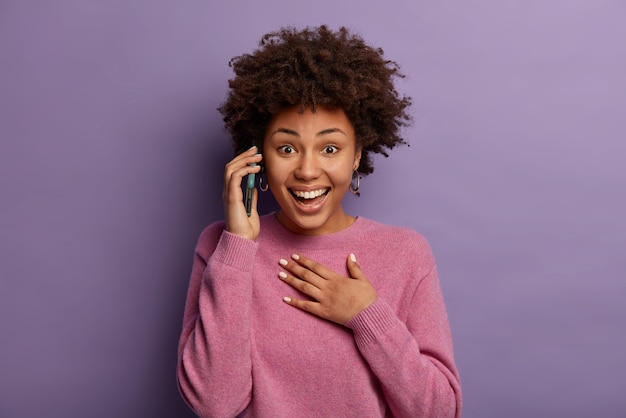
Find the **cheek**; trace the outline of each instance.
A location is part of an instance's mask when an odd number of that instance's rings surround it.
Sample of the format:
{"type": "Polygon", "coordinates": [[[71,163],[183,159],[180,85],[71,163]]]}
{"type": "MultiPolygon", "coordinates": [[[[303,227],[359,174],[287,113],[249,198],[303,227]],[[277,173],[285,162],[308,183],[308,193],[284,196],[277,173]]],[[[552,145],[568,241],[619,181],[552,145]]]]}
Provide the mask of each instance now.
{"type": "Polygon", "coordinates": [[[277,186],[285,182],[286,176],[286,170],[282,170],[270,161],[266,163],[265,170],[267,181],[270,186],[277,186]]]}
{"type": "Polygon", "coordinates": [[[345,170],[340,171],[342,172],[327,172],[327,178],[335,189],[340,190],[345,189],[349,186],[351,177],[347,177],[345,170]]]}
{"type": "Polygon", "coordinates": [[[282,179],[280,179],[275,176],[268,174],[267,177],[267,181],[270,187],[270,188],[275,189],[281,185],[283,183],[282,179]]]}
{"type": "Polygon", "coordinates": [[[337,184],[350,184],[354,170],[354,161],[350,160],[351,161],[345,161],[341,164],[340,164],[333,168],[332,172],[332,176],[334,180],[337,184]]]}

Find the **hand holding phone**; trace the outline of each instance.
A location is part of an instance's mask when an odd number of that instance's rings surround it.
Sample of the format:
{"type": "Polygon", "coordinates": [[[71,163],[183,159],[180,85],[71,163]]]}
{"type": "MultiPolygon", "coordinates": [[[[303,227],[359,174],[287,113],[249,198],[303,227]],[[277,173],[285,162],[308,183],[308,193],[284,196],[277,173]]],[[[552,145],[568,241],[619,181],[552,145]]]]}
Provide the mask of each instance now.
{"type": "Polygon", "coordinates": [[[257,147],[254,146],[235,157],[225,165],[224,176],[223,200],[225,217],[225,227],[226,231],[245,238],[255,240],[260,231],[260,220],[256,208],[257,192],[254,190],[256,175],[247,176],[252,173],[258,173],[261,168],[262,155],[257,152],[257,147]]]}

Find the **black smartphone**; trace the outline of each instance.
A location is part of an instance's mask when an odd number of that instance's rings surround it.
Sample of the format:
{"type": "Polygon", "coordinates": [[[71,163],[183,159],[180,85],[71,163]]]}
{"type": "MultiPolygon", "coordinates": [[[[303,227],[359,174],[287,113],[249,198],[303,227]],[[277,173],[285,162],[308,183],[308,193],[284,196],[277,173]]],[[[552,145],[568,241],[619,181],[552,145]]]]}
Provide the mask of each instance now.
{"type": "MultiPolygon", "coordinates": [[[[247,181],[244,202],[248,218],[250,217],[252,212],[252,205],[253,193],[255,186],[255,182],[256,178],[255,173],[251,173],[247,175],[247,181]]],[[[256,163],[252,163],[251,166],[256,166],[256,163]]]]}

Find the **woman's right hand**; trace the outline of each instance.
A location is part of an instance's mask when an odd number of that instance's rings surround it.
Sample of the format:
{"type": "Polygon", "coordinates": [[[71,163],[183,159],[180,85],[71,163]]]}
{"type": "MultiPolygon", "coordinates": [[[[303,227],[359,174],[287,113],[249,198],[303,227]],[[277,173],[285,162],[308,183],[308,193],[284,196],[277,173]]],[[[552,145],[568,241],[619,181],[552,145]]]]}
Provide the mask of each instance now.
{"type": "Polygon", "coordinates": [[[242,182],[243,177],[251,173],[259,173],[261,169],[259,164],[262,159],[262,155],[258,153],[257,146],[253,147],[237,156],[226,165],[224,179],[223,198],[226,226],[227,231],[236,235],[253,240],[258,237],[260,230],[260,222],[257,210],[258,192],[256,188],[253,191],[253,199],[251,216],[247,215],[246,209],[243,201],[242,182]],[[258,165],[251,166],[252,162],[258,165]]]}

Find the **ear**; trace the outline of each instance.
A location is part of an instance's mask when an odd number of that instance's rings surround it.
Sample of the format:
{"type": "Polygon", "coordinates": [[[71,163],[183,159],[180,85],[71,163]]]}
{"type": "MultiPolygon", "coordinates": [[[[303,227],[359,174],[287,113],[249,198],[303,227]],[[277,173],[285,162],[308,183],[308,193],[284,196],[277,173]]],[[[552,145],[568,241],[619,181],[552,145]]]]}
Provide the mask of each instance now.
{"type": "Polygon", "coordinates": [[[360,160],[362,156],[362,152],[361,147],[357,147],[355,154],[353,167],[353,171],[358,169],[358,168],[360,164],[360,160]]]}

